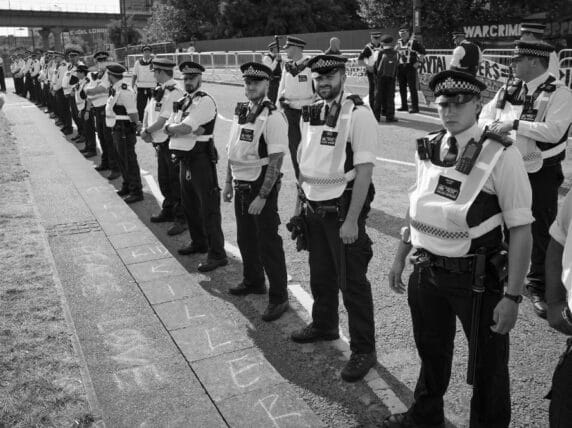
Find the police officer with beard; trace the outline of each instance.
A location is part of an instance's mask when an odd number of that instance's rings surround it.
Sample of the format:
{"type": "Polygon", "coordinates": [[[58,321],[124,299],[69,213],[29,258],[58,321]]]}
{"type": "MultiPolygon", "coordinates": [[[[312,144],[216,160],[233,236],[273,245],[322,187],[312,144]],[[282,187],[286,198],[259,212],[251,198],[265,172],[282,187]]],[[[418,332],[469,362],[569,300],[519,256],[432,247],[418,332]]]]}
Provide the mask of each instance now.
{"type": "Polygon", "coordinates": [[[145,108],[148,102],[151,98],[153,94],[153,90],[157,85],[152,64],[153,59],[152,54],[152,48],[148,45],[144,45],[142,48],[143,57],[137,60],[133,68],[132,87],[137,90],[137,107],[140,121],[143,120],[145,108]]]}
{"type": "Polygon", "coordinates": [[[474,387],[471,407],[470,426],[475,428],[508,427],[510,422],[510,383],[508,369],[509,332],[516,322],[531,245],[530,224],[533,220],[530,209],[531,193],[523,163],[518,150],[500,136],[481,132],[477,124],[477,116],[481,108],[480,94],[487,86],[468,73],[449,70],[434,75],[429,85],[435,96],[440,118],[445,129],[418,140],[416,158],[418,180],[410,193],[406,222],[389,276],[391,290],[401,294],[407,289],[415,342],[421,359],[421,369],[414,395],[414,401],[407,413],[393,414],[381,425],[388,428],[445,427],[443,401],[450,379],[457,316],[469,341],[469,365],[467,381],[474,387]],[[401,278],[407,256],[412,248],[414,269],[406,289],[401,278]],[[508,254],[504,251],[504,228],[510,231],[508,254]]]}
{"type": "Polygon", "coordinates": [[[250,62],[240,66],[244,80],[246,96],[250,101],[237,104],[229,142],[227,147],[228,157],[227,176],[222,198],[227,202],[231,202],[234,188],[236,196],[235,203],[235,213],[237,224],[237,240],[243,262],[243,282],[228,290],[233,295],[262,294],[266,293],[265,280],[265,272],[269,279],[270,292],[269,304],[262,316],[263,321],[272,321],[279,318],[289,307],[288,300],[286,265],[282,239],[277,231],[280,221],[277,205],[281,174],[280,170],[284,156],[288,152],[287,123],[284,116],[267,97],[269,81],[272,77],[272,69],[262,64],[250,62]]]}
{"type": "Polygon", "coordinates": [[[173,104],[179,100],[184,94],[173,77],[173,70],[176,64],[165,58],[158,58],[153,60],[152,64],[154,79],[158,82],[158,86],[153,90],[153,95],[145,110],[143,121],[143,128],[141,132],[141,138],[148,143],[152,143],[157,153],[158,170],[157,174],[159,187],[164,198],[161,210],[158,214],[151,216],[150,221],[156,223],[174,221],[173,225],[167,231],[167,235],[176,235],[186,231],[186,223],[180,198],[179,165],[172,161],[169,146],[169,137],[163,132],[163,128],[173,111],[173,104]]]}
{"type": "Polygon", "coordinates": [[[207,253],[207,260],[198,266],[198,271],[205,272],[227,265],[228,261],[224,247],[224,238],[221,225],[220,194],[216,168],[218,156],[214,143],[214,131],[217,115],[215,100],[205,92],[200,90],[204,68],[199,64],[188,61],[178,65],[183,74],[186,92],[185,97],[181,99],[164,129],[165,133],[170,137],[169,147],[179,161],[180,175],[181,199],[191,238],[191,242],[186,246],[178,250],[179,254],[207,253]]]}
{"type": "Polygon", "coordinates": [[[302,128],[302,139],[298,150],[300,190],[298,212],[302,207],[302,217],[307,230],[310,272],[310,285],[314,299],[312,311],[312,323],[291,335],[292,340],[299,343],[308,343],[323,340],[335,340],[339,338],[338,296],[340,289],[348,314],[351,356],[341,373],[343,379],[350,382],[361,380],[376,363],[375,335],[371,286],[366,275],[372,255],[371,241],[365,230],[365,223],[374,195],[372,172],[376,158],[377,126],[371,110],[365,106],[359,96],[351,95],[344,89],[346,59],[335,55],[318,55],[309,62],[316,90],[321,100],[304,109],[302,128]]]}

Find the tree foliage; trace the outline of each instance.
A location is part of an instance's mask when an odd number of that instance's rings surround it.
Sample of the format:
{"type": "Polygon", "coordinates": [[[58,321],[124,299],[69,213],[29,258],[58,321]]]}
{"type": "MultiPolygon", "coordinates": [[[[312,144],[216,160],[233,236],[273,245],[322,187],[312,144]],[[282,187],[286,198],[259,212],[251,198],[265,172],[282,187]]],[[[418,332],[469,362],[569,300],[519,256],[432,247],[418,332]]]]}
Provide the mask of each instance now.
{"type": "MultiPolygon", "coordinates": [[[[125,26],[125,45],[135,45],[140,41],[142,36],[139,32],[135,27],[133,23],[133,16],[131,15],[126,17],[125,26]]],[[[122,36],[123,28],[121,20],[112,20],[107,26],[109,38],[112,43],[117,47],[122,47],[122,36]]]]}
{"type": "Polygon", "coordinates": [[[184,29],[184,18],[179,9],[171,5],[156,2],[151,9],[152,14],[148,21],[148,26],[146,27],[144,37],[146,42],[150,43],[163,42],[180,42],[186,40],[186,35],[184,29]]]}
{"type": "Polygon", "coordinates": [[[149,22],[151,26],[155,23],[163,28],[149,29],[149,37],[162,33],[165,27],[174,35],[173,40],[178,41],[196,39],[226,38],[327,31],[335,31],[365,28],[365,24],[358,15],[358,0],[221,0],[215,1],[193,0],[163,0],[164,4],[153,7],[153,15],[149,22]]]}

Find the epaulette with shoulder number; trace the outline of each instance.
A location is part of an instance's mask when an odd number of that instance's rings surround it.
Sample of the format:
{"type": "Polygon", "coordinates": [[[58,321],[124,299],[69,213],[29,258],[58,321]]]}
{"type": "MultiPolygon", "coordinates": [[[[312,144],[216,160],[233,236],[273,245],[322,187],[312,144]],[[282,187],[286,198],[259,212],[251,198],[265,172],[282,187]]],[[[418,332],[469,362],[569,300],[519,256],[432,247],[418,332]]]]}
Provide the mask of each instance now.
{"type": "Polygon", "coordinates": [[[434,142],[435,141],[439,141],[446,133],[447,132],[446,129],[439,129],[441,130],[434,131],[427,134],[426,138],[430,141],[434,142]]]}
{"type": "Polygon", "coordinates": [[[499,143],[505,147],[505,148],[510,146],[514,143],[510,139],[503,135],[498,134],[490,131],[485,131],[481,139],[484,141],[488,139],[490,139],[499,143]]]}
{"type": "Polygon", "coordinates": [[[202,97],[207,96],[209,95],[205,92],[201,91],[196,91],[198,92],[195,92],[194,96],[197,97],[202,97]]]}
{"type": "Polygon", "coordinates": [[[165,86],[165,89],[169,91],[174,91],[172,90],[176,89],[176,85],[175,84],[171,84],[173,85],[165,86]]]}
{"type": "Polygon", "coordinates": [[[345,97],[347,98],[345,99],[351,100],[354,104],[356,106],[364,105],[364,103],[362,99],[359,95],[355,94],[345,97]]]}

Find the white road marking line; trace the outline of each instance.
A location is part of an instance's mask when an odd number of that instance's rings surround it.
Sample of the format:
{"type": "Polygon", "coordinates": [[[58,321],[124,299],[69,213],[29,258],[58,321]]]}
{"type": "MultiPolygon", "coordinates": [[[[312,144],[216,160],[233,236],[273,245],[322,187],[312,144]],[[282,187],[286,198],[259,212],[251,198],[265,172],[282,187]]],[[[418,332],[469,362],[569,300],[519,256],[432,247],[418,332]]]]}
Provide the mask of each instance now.
{"type": "Polygon", "coordinates": [[[415,163],[402,161],[384,158],[381,157],[377,157],[375,158],[379,161],[391,163],[400,165],[409,166],[415,166],[415,163]]]}
{"type": "MultiPolygon", "coordinates": [[[[395,394],[388,384],[380,377],[376,370],[371,370],[364,379],[372,390],[388,409],[392,413],[398,413],[407,411],[407,407],[403,403],[395,394]]],[[[313,298],[302,288],[300,284],[289,284],[288,288],[296,300],[298,300],[308,315],[312,313],[313,298]]],[[[351,353],[348,338],[340,331],[340,340],[332,342],[332,346],[342,352],[346,360],[350,357],[351,353]]],[[[163,197],[152,175],[144,170],[140,170],[148,184],[151,191],[159,203],[162,204],[163,197]]],[[[241,261],[240,249],[229,242],[225,242],[225,250],[241,261]]]]}

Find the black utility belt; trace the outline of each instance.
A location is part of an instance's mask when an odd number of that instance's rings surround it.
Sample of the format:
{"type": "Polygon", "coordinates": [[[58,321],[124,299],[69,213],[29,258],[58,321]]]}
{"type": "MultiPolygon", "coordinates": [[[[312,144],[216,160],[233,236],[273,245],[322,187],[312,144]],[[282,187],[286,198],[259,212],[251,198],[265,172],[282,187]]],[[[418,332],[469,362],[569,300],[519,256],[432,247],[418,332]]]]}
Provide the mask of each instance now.
{"type": "MultiPolygon", "coordinates": [[[[475,268],[478,254],[471,254],[461,257],[448,257],[436,255],[424,249],[419,249],[411,256],[410,261],[415,265],[422,268],[438,268],[453,273],[463,274],[472,273],[475,268]]],[[[499,248],[485,252],[487,266],[487,270],[500,280],[506,279],[508,272],[508,255],[506,251],[499,248]]]]}
{"type": "Polygon", "coordinates": [[[213,139],[206,141],[196,141],[195,145],[192,149],[188,151],[173,149],[171,151],[173,157],[180,160],[187,160],[196,158],[202,156],[211,154],[211,147],[210,147],[213,143],[213,139]]]}

